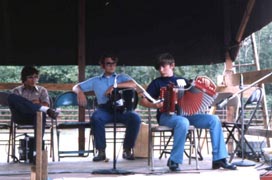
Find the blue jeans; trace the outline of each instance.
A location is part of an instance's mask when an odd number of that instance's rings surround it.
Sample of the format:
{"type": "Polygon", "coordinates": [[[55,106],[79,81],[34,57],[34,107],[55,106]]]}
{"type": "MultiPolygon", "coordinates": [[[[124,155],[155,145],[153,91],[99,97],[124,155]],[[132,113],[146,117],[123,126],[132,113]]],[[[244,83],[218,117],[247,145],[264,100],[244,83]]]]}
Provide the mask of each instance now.
{"type": "MultiPolygon", "coordinates": [[[[41,106],[42,105],[32,103],[32,102],[25,98],[21,96],[14,94],[10,94],[8,98],[9,107],[12,113],[12,120],[16,123],[20,125],[34,125],[34,127],[36,126],[37,116],[37,110],[38,112],[41,106]]],[[[46,121],[46,115],[47,114],[43,113],[43,134],[46,121]]]]}
{"type": "MultiPolygon", "coordinates": [[[[21,96],[14,94],[10,94],[8,97],[8,99],[9,107],[12,113],[12,121],[20,125],[33,125],[34,127],[34,150],[35,152],[36,146],[36,138],[37,112],[40,109],[41,105],[32,103],[32,102],[25,98],[21,96]]],[[[47,114],[43,113],[42,120],[42,136],[44,135],[46,122],[46,115],[47,114]]]]}
{"type": "Polygon", "coordinates": [[[220,120],[219,120],[218,116],[214,115],[206,114],[198,114],[190,116],[171,115],[164,113],[163,113],[160,118],[160,125],[162,125],[170,127],[174,129],[174,140],[173,147],[171,152],[170,159],[176,163],[180,163],[180,165],[183,161],[183,157],[184,147],[189,126],[189,125],[193,125],[197,128],[205,129],[209,129],[211,138],[212,148],[213,161],[221,159],[226,158],[228,155],[226,147],[224,140],[224,137],[220,120]]]}
{"type": "MultiPolygon", "coordinates": [[[[114,122],[114,113],[110,112],[103,108],[98,108],[93,114],[91,118],[91,123],[92,129],[94,133],[94,137],[95,145],[97,149],[104,149],[106,148],[105,129],[105,124],[114,122]]],[[[116,122],[124,123],[126,125],[125,140],[124,138],[123,148],[126,149],[133,148],[140,128],[141,120],[140,116],[135,112],[133,111],[128,111],[130,112],[125,112],[123,113],[117,112],[116,117],[116,122]]]]}

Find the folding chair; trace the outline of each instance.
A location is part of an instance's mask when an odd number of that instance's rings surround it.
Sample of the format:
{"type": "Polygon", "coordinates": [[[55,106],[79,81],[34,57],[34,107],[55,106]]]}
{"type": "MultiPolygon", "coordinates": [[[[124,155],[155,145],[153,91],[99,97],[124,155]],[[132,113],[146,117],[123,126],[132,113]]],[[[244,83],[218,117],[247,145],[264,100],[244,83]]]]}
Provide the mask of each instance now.
{"type": "MultiPolygon", "coordinates": [[[[10,108],[8,107],[8,103],[7,99],[9,95],[9,93],[7,92],[0,92],[0,105],[2,109],[2,107],[5,108],[10,108]]],[[[9,122],[1,122],[0,125],[0,129],[10,130],[11,126],[10,125],[10,119],[9,122]]],[[[8,151],[7,162],[9,162],[10,147],[8,144],[8,151]]],[[[9,140],[11,136],[9,132],[9,140]]],[[[11,115],[9,114],[8,114],[9,116],[11,115]]]]}
{"type": "MultiPolygon", "coordinates": [[[[116,137],[116,143],[122,144],[124,139],[125,129],[126,129],[126,125],[122,123],[116,123],[116,134],[117,132],[116,137]],[[123,133],[121,134],[120,135],[119,137],[119,132],[120,133],[123,133]]],[[[106,125],[105,123],[106,139],[106,143],[114,143],[113,135],[112,135],[114,131],[114,123],[107,123],[106,125]]]]}
{"type": "MultiPolygon", "coordinates": [[[[28,160],[33,160],[35,159],[32,159],[33,153],[32,155],[29,148],[28,152],[26,149],[28,149],[27,145],[23,143],[23,139],[18,139],[19,137],[23,137],[25,141],[29,141],[26,143],[33,143],[34,137],[34,125],[30,124],[18,123],[19,122],[23,122],[22,120],[13,109],[10,109],[11,113],[11,119],[10,130],[9,141],[8,156],[9,156],[7,161],[9,162],[9,157],[11,157],[13,161],[14,162],[18,162],[22,160],[26,162],[28,162],[28,160]],[[19,148],[23,148],[18,152],[19,154],[19,158],[17,157],[16,152],[16,145],[19,145],[19,148]],[[21,145],[27,146],[25,147],[21,147],[21,145]],[[27,151],[23,152],[21,152],[25,150],[27,151]]],[[[50,119],[50,121],[46,120],[45,128],[45,132],[44,136],[49,133],[49,139],[45,139],[45,144],[43,145],[47,145],[49,142],[50,148],[50,157],[52,157],[53,162],[54,160],[54,144],[53,123],[53,119],[50,119]]],[[[52,106],[53,102],[51,97],[49,97],[50,101],[50,106],[52,106]]]]}
{"type": "MultiPolygon", "coordinates": [[[[77,94],[72,91],[68,91],[70,92],[65,92],[59,95],[56,99],[54,103],[54,109],[58,110],[56,109],[62,108],[61,113],[56,120],[57,141],[58,161],[60,161],[60,158],[69,157],[85,157],[89,156],[89,152],[94,154],[94,146],[93,137],[91,131],[91,126],[89,121],[87,122],[80,122],[76,119],[72,118],[76,118],[78,114],[76,109],[78,108],[77,94]],[[60,147],[60,138],[61,130],[74,130],[85,129],[90,129],[89,139],[88,144],[88,149],[71,150],[61,150],[60,147]],[[92,150],[91,148],[91,143],[93,148],[92,150]]],[[[88,119],[90,119],[91,111],[90,103],[86,106],[86,108],[88,112],[88,119]]]]}
{"type": "MultiPolygon", "coordinates": [[[[173,129],[166,126],[152,125],[151,119],[152,119],[151,115],[151,111],[149,108],[148,126],[149,124],[149,146],[148,165],[152,166],[151,167],[151,170],[154,170],[154,151],[159,151],[160,157],[159,155],[159,159],[161,159],[163,155],[169,154],[171,150],[173,137],[173,129]],[[155,138],[159,138],[159,144],[155,145],[155,138]]],[[[198,152],[199,145],[196,137],[197,135],[196,129],[194,126],[190,126],[188,132],[187,136],[187,140],[188,140],[185,146],[189,146],[189,150],[185,147],[184,153],[189,159],[189,164],[191,164],[191,158],[195,158],[196,162],[196,169],[198,169],[199,151],[198,152]],[[195,157],[193,157],[192,154],[193,148],[195,157]]]]}
{"type": "MultiPolygon", "coordinates": [[[[207,113],[210,114],[216,114],[220,118],[222,122],[234,122],[235,119],[237,119],[239,106],[240,106],[240,101],[238,96],[228,101],[225,107],[223,108],[221,108],[217,107],[217,104],[221,102],[225,99],[233,95],[233,93],[228,93],[222,92],[224,93],[218,93],[218,94],[215,100],[207,113]]],[[[200,134],[198,134],[200,145],[200,151],[202,151],[204,147],[205,144],[206,146],[208,155],[210,152],[210,148],[209,146],[211,142],[210,134],[209,129],[199,129],[198,132],[200,134]]]]}
{"type": "MultiPolygon", "coordinates": [[[[244,112],[241,111],[241,108],[239,108],[239,114],[237,119],[234,123],[228,122],[224,122],[222,123],[222,127],[226,129],[228,133],[228,135],[226,139],[226,144],[231,140],[229,139],[233,139],[236,145],[236,147],[232,155],[231,156],[229,161],[231,162],[233,158],[234,154],[236,154],[239,150],[244,151],[244,149],[242,149],[242,145],[241,138],[238,138],[240,137],[242,133],[242,129],[244,129],[243,135],[244,134],[245,135],[252,122],[256,117],[256,113],[261,104],[263,96],[262,92],[262,88],[257,87],[254,91],[253,91],[251,95],[244,104],[244,112]],[[242,127],[242,121],[244,121],[243,123],[244,127],[242,127]],[[237,138],[236,133],[239,133],[237,138]]],[[[255,158],[258,158],[258,156],[252,147],[246,139],[247,138],[243,138],[244,140],[244,147],[247,146],[255,158]]]]}

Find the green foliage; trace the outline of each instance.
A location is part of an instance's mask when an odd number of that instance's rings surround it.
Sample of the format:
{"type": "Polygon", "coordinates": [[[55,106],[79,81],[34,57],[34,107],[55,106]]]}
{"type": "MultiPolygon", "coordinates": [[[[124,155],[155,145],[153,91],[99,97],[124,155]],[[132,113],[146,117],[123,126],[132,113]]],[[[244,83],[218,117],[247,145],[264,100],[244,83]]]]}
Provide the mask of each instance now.
{"type": "MultiPolygon", "coordinates": [[[[255,38],[257,50],[258,55],[260,64],[260,69],[272,69],[272,59],[271,61],[272,55],[272,23],[270,23],[259,31],[255,33],[255,38]]],[[[254,71],[257,69],[253,66],[241,66],[244,64],[253,64],[254,62],[254,54],[252,44],[252,38],[248,37],[241,43],[241,47],[237,57],[235,61],[235,65],[237,65],[237,72],[243,72],[254,71]]],[[[267,97],[267,103],[272,105],[272,85],[271,83],[269,84],[265,84],[265,89],[267,97]]]]}
{"type": "MultiPolygon", "coordinates": [[[[272,23],[270,23],[270,24],[264,27],[264,28],[257,32],[255,34],[256,43],[257,49],[260,65],[260,69],[271,69],[272,67],[272,60],[271,62],[272,54],[272,23]]],[[[235,63],[238,67],[238,72],[244,72],[256,70],[254,67],[246,66],[243,67],[239,65],[246,64],[250,64],[254,63],[254,54],[252,45],[252,41],[251,37],[247,37],[241,44],[241,47],[237,57],[235,61],[235,63]]]]}
{"type": "Polygon", "coordinates": [[[44,83],[72,83],[77,81],[78,73],[77,66],[72,66],[68,65],[70,66],[45,66],[39,67],[40,73],[40,77],[39,82],[44,83]]]}
{"type": "Polygon", "coordinates": [[[0,73],[1,71],[0,78],[0,82],[15,82],[13,83],[21,82],[20,78],[21,68],[22,67],[12,66],[0,66],[0,73]]]}

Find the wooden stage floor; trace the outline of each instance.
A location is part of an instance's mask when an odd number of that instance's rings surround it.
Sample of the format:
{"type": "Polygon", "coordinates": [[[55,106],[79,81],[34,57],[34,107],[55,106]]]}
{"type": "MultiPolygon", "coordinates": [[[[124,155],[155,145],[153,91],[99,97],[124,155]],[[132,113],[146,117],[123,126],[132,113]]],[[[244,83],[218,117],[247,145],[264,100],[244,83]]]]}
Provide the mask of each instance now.
{"type": "MultiPolygon", "coordinates": [[[[233,171],[221,169],[217,170],[211,170],[212,166],[211,153],[202,152],[203,160],[199,162],[199,169],[196,169],[195,160],[192,160],[191,166],[188,163],[188,158],[185,156],[180,172],[170,172],[166,165],[167,161],[167,158],[158,159],[158,154],[155,154],[155,167],[153,171],[150,169],[146,158],[138,158],[134,161],[122,160],[122,146],[117,145],[117,161],[115,169],[113,165],[112,145],[107,144],[107,157],[110,158],[108,162],[92,162],[92,154],[85,158],[63,158],[59,161],[52,162],[52,158],[48,158],[48,180],[71,180],[102,179],[106,179],[114,177],[142,180],[151,178],[155,178],[158,180],[168,178],[174,178],[194,180],[194,179],[225,180],[260,180],[260,175],[270,172],[263,169],[270,165],[258,163],[254,166],[244,167],[238,167],[238,169],[233,171]],[[114,174],[93,174],[94,171],[106,170],[106,172],[118,172],[114,174]],[[118,174],[120,171],[130,172],[131,174],[126,175],[118,174]]],[[[23,162],[21,163],[6,163],[7,155],[7,146],[0,146],[0,179],[7,180],[30,180],[30,175],[31,165],[23,162]]],[[[77,144],[67,143],[72,147],[77,147],[77,144]]],[[[241,159],[234,158],[233,162],[241,161],[241,159]]],[[[67,137],[69,140],[71,137],[67,137]]]]}
{"type": "MultiPolygon", "coordinates": [[[[117,160],[115,168],[113,163],[112,158],[107,162],[92,162],[92,156],[85,158],[64,158],[57,162],[48,161],[48,180],[66,180],[106,179],[116,177],[125,179],[125,178],[142,180],[150,178],[163,179],[168,178],[191,179],[228,180],[260,180],[260,173],[264,173],[262,169],[267,165],[262,166],[257,162],[255,166],[243,167],[238,167],[238,170],[223,170],[225,169],[215,170],[211,170],[211,155],[205,154],[203,160],[199,162],[199,168],[197,171],[195,164],[195,160],[193,160],[191,165],[187,164],[189,159],[185,158],[185,162],[181,165],[181,172],[170,172],[166,166],[167,158],[155,159],[155,167],[153,172],[148,165],[147,159],[139,158],[133,161],[122,160],[121,156],[117,160]],[[111,174],[105,174],[105,172],[100,173],[101,170],[106,170],[106,172],[111,174]],[[126,175],[118,173],[130,173],[126,175]],[[98,171],[98,175],[93,173],[98,171]]],[[[0,179],[7,180],[30,180],[30,171],[31,165],[26,163],[11,163],[1,162],[0,167],[0,179]]],[[[234,159],[233,162],[240,161],[242,159],[234,159]]]]}

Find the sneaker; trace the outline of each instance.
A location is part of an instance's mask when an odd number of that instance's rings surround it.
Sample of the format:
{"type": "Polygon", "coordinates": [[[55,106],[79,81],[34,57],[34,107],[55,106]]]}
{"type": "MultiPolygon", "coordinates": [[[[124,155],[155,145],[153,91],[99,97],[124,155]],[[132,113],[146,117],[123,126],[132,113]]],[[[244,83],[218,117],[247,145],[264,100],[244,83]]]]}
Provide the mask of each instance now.
{"type": "Polygon", "coordinates": [[[175,161],[170,160],[170,159],[169,157],[167,164],[167,165],[171,171],[180,171],[179,164],[174,162],[175,161]]]}
{"type": "Polygon", "coordinates": [[[94,163],[95,162],[102,161],[106,160],[106,156],[105,151],[104,149],[100,149],[102,150],[98,150],[98,155],[93,158],[94,163]]]}
{"type": "Polygon", "coordinates": [[[48,116],[54,119],[56,119],[59,114],[59,113],[52,109],[48,109],[46,113],[47,113],[48,116]]]}
{"type": "Polygon", "coordinates": [[[132,149],[130,148],[128,149],[124,149],[123,154],[123,159],[130,160],[135,160],[134,153],[132,149]]]}

